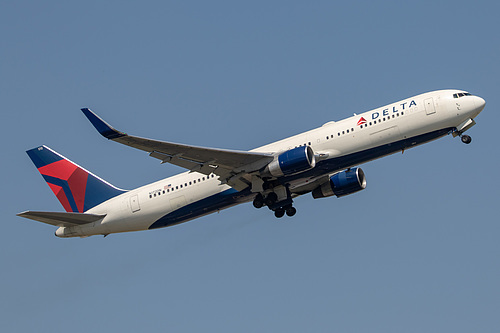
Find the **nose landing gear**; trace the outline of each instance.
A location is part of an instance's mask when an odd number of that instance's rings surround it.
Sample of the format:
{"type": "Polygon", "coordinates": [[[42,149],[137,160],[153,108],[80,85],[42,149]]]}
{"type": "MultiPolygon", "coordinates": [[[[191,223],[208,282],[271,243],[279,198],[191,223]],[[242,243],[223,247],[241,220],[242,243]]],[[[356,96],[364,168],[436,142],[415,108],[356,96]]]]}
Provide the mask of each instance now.
{"type": "MultiPolygon", "coordinates": [[[[456,128],[452,130],[453,137],[455,137],[459,136],[464,144],[470,144],[472,140],[472,138],[468,135],[463,134],[465,131],[466,130],[472,126],[472,125],[468,127],[463,128],[465,129],[463,130],[459,130],[456,128]]],[[[471,120],[472,123],[475,124],[475,123],[471,120]]]]}
{"type": "Polygon", "coordinates": [[[465,144],[470,144],[472,140],[472,138],[470,136],[466,135],[461,135],[461,141],[465,144]]]}

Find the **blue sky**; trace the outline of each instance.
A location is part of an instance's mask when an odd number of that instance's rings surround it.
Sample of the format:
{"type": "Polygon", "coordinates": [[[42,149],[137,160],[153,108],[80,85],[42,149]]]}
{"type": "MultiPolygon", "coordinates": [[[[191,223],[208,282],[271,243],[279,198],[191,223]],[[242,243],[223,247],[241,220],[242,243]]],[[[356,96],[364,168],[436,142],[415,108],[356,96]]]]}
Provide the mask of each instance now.
{"type": "Polygon", "coordinates": [[[500,258],[498,205],[499,191],[498,107],[500,86],[498,2],[490,1],[350,2],[240,1],[2,1],[0,8],[0,77],[1,133],[4,150],[2,169],[0,257],[1,268],[0,329],[5,332],[66,331],[277,332],[496,332],[500,326],[500,258]],[[24,210],[63,211],[24,151],[44,143],[118,187],[130,189],[183,171],[177,167],[160,164],[145,153],[102,139],[78,110],[88,106],[119,129],[136,135],[191,144],[234,149],[249,149],[423,92],[447,88],[465,89],[486,99],[487,105],[470,134],[474,140],[469,147],[450,137],[414,149],[363,165],[369,183],[366,190],[348,197],[313,200],[309,195],[296,199],[297,216],[279,221],[268,211],[243,205],[178,226],[159,230],[80,239],[57,239],[53,227],[14,216],[24,210]]]}

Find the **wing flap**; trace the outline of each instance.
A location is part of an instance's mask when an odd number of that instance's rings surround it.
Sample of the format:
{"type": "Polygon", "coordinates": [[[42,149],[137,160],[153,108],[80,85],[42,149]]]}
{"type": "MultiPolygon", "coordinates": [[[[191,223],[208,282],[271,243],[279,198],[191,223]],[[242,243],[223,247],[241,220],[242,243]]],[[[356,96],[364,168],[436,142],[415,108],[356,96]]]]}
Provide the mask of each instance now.
{"type": "Polygon", "coordinates": [[[61,212],[54,212],[32,211],[28,211],[17,214],[18,216],[34,220],[48,224],[60,227],[65,226],[65,227],[70,226],[81,225],[94,222],[103,219],[106,215],[89,214],[83,213],[61,212]]]}

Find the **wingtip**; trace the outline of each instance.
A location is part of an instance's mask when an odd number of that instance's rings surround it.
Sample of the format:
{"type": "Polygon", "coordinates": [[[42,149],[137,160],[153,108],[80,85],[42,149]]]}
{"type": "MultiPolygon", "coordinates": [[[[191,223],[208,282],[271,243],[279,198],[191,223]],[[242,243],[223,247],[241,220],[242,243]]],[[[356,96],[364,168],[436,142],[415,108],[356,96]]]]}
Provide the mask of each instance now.
{"type": "Polygon", "coordinates": [[[101,135],[111,140],[127,135],[115,129],[103,120],[88,108],[82,108],[81,110],[87,118],[101,135]]]}

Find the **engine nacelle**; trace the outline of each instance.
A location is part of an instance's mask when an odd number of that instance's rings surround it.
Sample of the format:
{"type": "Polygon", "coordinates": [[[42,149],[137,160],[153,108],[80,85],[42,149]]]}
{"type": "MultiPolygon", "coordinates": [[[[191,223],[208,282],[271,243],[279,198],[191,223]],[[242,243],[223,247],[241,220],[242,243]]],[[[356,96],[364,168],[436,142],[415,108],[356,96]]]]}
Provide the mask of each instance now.
{"type": "Polygon", "coordinates": [[[266,166],[262,174],[277,177],[291,175],[314,168],[316,163],[314,153],[310,146],[301,146],[282,153],[266,166]]]}
{"type": "Polygon", "coordinates": [[[366,179],[364,173],[361,168],[354,168],[336,174],[330,177],[329,181],[324,183],[316,189],[312,191],[313,199],[328,197],[334,195],[340,197],[351,194],[366,188],[366,179]]]}

